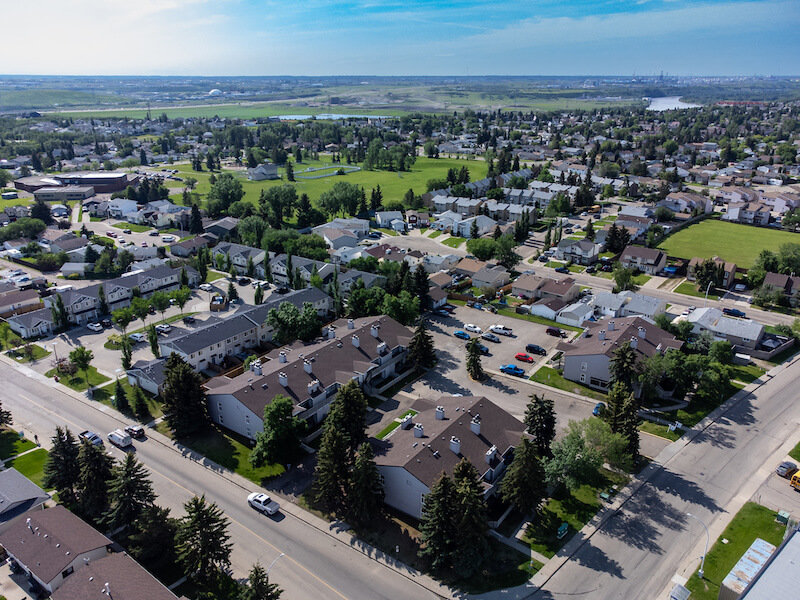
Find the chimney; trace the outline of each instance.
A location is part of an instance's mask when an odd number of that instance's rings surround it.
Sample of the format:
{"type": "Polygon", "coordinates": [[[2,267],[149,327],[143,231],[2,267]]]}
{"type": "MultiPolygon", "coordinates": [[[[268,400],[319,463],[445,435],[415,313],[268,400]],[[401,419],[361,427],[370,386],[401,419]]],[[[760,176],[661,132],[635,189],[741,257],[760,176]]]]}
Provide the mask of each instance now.
{"type": "Polygon", "coordinates": [[[631,348],[636,349],[637,349],[638,345],[638,338],[634,336],[633,335],[630,339],[630,344],[631,348]]]}
{"type": "Polygon", "coordinates": [[[606,339],[606,334],[605,330],[600,330],[598,333],[598,339],[602,341],[606,339]]]}
{"type": "Polygon", "coordinates": [[[378,338],[379,334],[379,330],[380,326],[377,324],[373,324],[370,329],[372,337],[378,338]]]}
{"type": "Polygon", "coordinates": [[[278,376],[278,379],[281,386],[286,387],[288,386],[288,377],[286,373],[284,372],[280,372],[278,376]]]}
{"type": "Polygon", "coordinates": [[[359,348],[360,346],[359,336],[357,335],[353,335],[352,338],[352,343],[354,347],[359,348]]]}
{"type": "Polygon", "coordinates": [[[450,441],[450,450],[456,454],[456,455],[460,455],[460,439],[454,436],[451,436],[450,441]]]}
{"type": "Polygon", "coordinates": [[[286,363],[287,361],[287,356],[285,351],[281,351],[279,354],[279,362],[282,363],[286,363]]]}
{"type": "Polygon", "coordinates": [[[470,427],[471,431],[477,435],[480,435],[481,429],[481,419],[479,414],[476,414],[472,419],[470,423],[470,427]]]}
{"type": "Polygon", "coordinates": [[[413,414],[410,413],[401,419],[400,427],[404,430],[409,429],[413,424],[413,414]]]}
{"type": "Polygon", "coordinates": [[[615,323],[613,320],[609,322],[608,327],[608,331],[614,331],[615,329],[615,323]]]}
{"type": "Polygon", "coordinates": [[[642,339],[646,339],[646,329],[643,327],[638,327],[638,337],[642,339]]]}
{"type": "Polygon", "coordinates": [[[261,360],[256,360],[251,363],[250,368],[250,369],[254,374],[258,375],[262,375],[262,365],[260,361],[261,360]]]}
{"type": "Polygon", "coordinates": [[[309,374],[313,373],[312,372],[312,366],[311,362],[307,359],[304,359],[303,364],[304,371],[309,374]]]}
{"type": "Polygon", "coordinates": [[[381,355],[385,354],[387,351],[387,346],[385,342],[382,342],[378,344],[377,349],[378,353],[381,355]]]}
{"type": "Polygon", "coordinates": [[[333,339],[337,336],[336,335],[335,327],[331,326],[329,326],[327,331],[328,335],[327,334],[328,339],[333,339]]]}
{"type": "Polygon", "coordinates": [[[350,329],[354,329],[354,321],[352,318],[347,320],[347,328],[350,329]]]}
{"type": "Polygon", "coordinates": [[[444,420],[445,416],[445,411],[443,406],[437,406],[435,412],[435,416],[436,420],[444,420]]]}
{"type": "Polygon", "coordinates": [[[310,396],[314,394],[317,389],[319,384],[319,380],[315,380],[313,381],[308,383],[307,385],[307,389],[308,393],[310,396]]]}
{"type": "Polygon", "coordinates": [[[487,464],[491,464],[492,460],[493,461],[497,454],[497,448],[494,444],[486,451],[485,455],[485,459],[487,463],[487,464]]]}
{"type": "Polygon", "coordinates": [[[414,436],[416,438],[422,438],[424,434],[424,427],[422,423],[416,423],[413,428],[414,436]]]}

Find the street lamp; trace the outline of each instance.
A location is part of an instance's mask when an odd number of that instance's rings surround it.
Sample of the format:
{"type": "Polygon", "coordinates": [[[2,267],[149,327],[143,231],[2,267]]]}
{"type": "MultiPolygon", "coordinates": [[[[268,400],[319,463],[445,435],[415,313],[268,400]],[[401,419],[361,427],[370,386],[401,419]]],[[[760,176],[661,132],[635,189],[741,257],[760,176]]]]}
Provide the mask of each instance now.
{"type": "Polygon", "coordinates": [[[53,351],[55,355],[55,360],[57,364],[58,362],[58,357],[56,347],[56,341],[53,341],[52,344],[53,351]]]}
{"type": "Polygon", "coordinates": [[[713,282],[711,281],[709,281],[705,294],[704,301],[704,307],[706,306],[708,294],[710,290],[710,288],[713,282]]]}
{"type": "Polygon", "coordinates": [[[281,552],[272,562],[266,571],[266,574],[269,575],[271,569],[275,564],[281,557],[285,556],[285,554],[281,552]]]}
{"type": "Polygon", "coordinates": [[[708,550],[709,540],[709,532],[707,527],[705,523],[697,517],[687,511],[686,516],[694,519],[700,523],[704,527],[706,535],[706,539],[705,548],[704,552],[701,558],[701,564],[700,568],[698,572],[698,576],[702,579],[704,576],[704,563],[706,555],[708,550]]]}

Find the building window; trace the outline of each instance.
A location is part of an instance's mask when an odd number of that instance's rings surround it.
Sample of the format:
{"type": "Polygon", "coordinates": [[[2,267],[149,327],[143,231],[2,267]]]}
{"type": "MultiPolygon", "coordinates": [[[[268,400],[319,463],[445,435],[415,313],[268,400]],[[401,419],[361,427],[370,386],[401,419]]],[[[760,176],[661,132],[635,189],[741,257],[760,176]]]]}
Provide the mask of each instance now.
{"type": "Polygon", "coordinates": [[[586,381],[586,375],[585,373],[581,373],[580,376],[580,381],[581,383],[585,383],[586,381]]]}
{"type": "Polygon", "coordinates": [[[588,367],[588,363],[586,362],[582,362],[581,365],[581,369],[582,371],[586,371],[588,367]]]}
{"type": "Polygon", "coordinates": [[[66,578],[74,572],[74,567],[71,566],[61,572],[62,578],[66,578]]]}

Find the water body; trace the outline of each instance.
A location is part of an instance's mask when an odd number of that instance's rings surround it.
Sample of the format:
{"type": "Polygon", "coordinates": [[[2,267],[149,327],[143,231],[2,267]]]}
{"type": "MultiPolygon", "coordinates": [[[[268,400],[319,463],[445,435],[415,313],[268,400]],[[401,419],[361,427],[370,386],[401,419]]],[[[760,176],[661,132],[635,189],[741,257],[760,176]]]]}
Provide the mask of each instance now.
{"type": "Polygon", "coordinates": [[[651,98],[647,110],[656,111],[661,111],[681,109],[696,108],[701,107],[701,105],[689,103],[681,101],[680,96],[671,96],[669,97],[659,97],[651,98]]]}
{"type": "Polygon", "coordinates": [[[276,117],[280,120],[302,120],[314,118],[318,120],[331,120],[354,119],[390,119],[390,116],[376,115],[364,115],[336,113],[321,113],[323,114],[311,115],[280,115],[276,117]]]}

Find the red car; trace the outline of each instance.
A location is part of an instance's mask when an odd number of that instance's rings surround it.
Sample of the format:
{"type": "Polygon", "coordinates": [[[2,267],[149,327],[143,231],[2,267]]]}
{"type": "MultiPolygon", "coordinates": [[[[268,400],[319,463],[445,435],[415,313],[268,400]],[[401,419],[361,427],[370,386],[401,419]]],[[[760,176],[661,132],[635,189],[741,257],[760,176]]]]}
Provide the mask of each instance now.
{"type": "Polygon", "coordinates": [[[525,362],[529,363],[533,363],[535,360],[533,357],[528,354],[524,353],[517,353],[515,356],[516,359],[525,362]]]}

